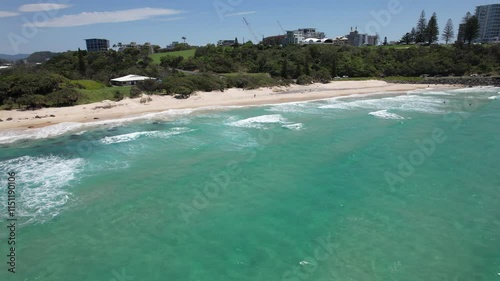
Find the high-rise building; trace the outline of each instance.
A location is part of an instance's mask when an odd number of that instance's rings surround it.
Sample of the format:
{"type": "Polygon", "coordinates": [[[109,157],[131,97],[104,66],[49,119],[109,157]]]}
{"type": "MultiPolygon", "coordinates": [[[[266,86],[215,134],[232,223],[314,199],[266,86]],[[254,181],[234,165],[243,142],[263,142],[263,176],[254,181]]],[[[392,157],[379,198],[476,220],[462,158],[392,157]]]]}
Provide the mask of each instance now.
{"type": "Polygon", "coordinates": [[[479,38],[475,41],[483,43],[498,43],[500,38],[500,4],[493,4],[487,5],[477,6],[475,14],[478,19],[480,28],[479,38]]]}
{"type": "Polygon", "coordinates": [[[356,26],[356,28],[355,29],[351,28],[351,32],[349,34],[345,36],[348,40],[349,45],[356,46],[376,46],[378,43],[378,39],[379,39],[378,35],[371,35],[359,33],[356,26]]]}
{"type": "Polygon", "coordinates": [[[92,52],[107,51],[108,50],[110,46],[109,44],[109,40],[103,39],[98,39],[95,38],[91,39],[87,39],[85,40],[86,42],[87,50],[88,52],[92,52]]]}
{"type": "Polygon", "coordinates": [[[262,40],[262,43],[265,45],[273,45],[271,46],[280,45],[284,45],[286,42],[287,35],[277,35],[276,36],[272,36],[266,37],[262,40]]]}
{"type": "Polygon", "coordinates": [[[459,29],[457,38],[457,42],[460,43],[465,43],[465,29],[466,25],[463,23],[459,25],[459,29]]]}

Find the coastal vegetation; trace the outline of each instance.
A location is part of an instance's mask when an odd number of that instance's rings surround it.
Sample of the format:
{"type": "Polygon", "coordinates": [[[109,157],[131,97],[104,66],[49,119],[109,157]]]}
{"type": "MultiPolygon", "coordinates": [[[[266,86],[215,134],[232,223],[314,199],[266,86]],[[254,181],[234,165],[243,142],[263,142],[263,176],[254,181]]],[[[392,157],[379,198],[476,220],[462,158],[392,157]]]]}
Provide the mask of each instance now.
{"type": "Polygon", "coordinates": [[[151,55],[136,49],[126,49],[121,52],[113,51],[90,53],[80,50],[61,53],[38,65],[17,65],[9,69],[2,70],[0,76],[0,105],[2,109],[19,108],[34,108],[56,106],[67,106],[109,99],[116,100],[126,97],[138,97],[141,93],[176,96],[183,99],[196,91],[223,91],[228,88],[254,88],[266,86],[287,85],[291,83],[306,84],[317,82],[325,83],[339,79],[369,77],[389,80],[396,75],[398,81],[405,79],[414,80],[421,76],[459,76],[475,74],[496,75],[500,73],[500,45],[478,45],[457,43],[453,45],[424,45],[361,47],[322,45],[311,45],[269,46],[246,44],[240,46],[222,47],[211,45],[188,50],[151,55]],[[133,87],[111,87],[108,80],[130,74],[143,75],[159,79],[140,83],[133,87]]]}
{"type": "Polygon", "coordinates": [[[196,49],[190,49],[186,50],[178,51],[171,52],[157,53],[149,55],[150,59],[151,58],[155,64],[159,64],[161,63],[161,59],[165,57],[183,57],[183,59],[188,59],[192,57],[194,57],[196,49]]]}

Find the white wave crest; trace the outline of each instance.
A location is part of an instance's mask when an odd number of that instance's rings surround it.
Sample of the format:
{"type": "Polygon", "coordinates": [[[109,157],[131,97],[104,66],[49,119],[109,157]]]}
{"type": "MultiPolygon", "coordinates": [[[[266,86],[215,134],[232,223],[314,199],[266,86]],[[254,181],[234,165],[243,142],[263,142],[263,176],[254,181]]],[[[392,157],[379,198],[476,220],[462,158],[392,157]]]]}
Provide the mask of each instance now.
{"type": "Polygon", "coordinates": [[[194,131],[188,128],[174,128],[168,131],[155,131],[137,132],[126,134],[114,136],[107,137],[103,138],[100,142],[107,145],[111,144],[115,144],[133,141],[138,139],[142,137],[155,138],[168,138],[172,136],[194,131]]]}
{"type": "MultiPolygon", "coordinates": [[[[36,222],[43,222],[49,220],[58,214],[64,207],[72,195],[70,191],[70,184],[74,183],[85,164],[84,160],[79,158],[73,159],[65,159],[60,157],[54,156],[34,157],[24,156],[14,159],[0,162],[0,170],[5,171],[12,171],[16,173],[16,213],[21,218],[26,219],[27,223],[36,222]]],[[[7,196],[5,192],[0,193],[0,208],[7,211],[7,196]]],[[[1,177],[0,183],[3,187],[7,185],[5,177],[1,177]]]]}
{"type": "Polygon", "coordinates": [[[58,136],[69,132],[76,131],[82,128],[82,123],[61,123],[55,125],[42,128],[23,130],[24,131],[17,130],[7,131],[0,133],[0,144],[4,144],[11,143],[21,140],[28,139],[37,139],[48,138],[58,136]]]}
{"type": "Polygon", "coordinates": [[[281,123],[285,123],[287,121],[281,115],[277,114],[273,115],[264,115],[245,119],[229,123],[230,126],[248,128],[264,128],[263,124],[281,123]]]}
{"type": "Polygon", "coordinates": [[[142,120],[172,120],[174,117],[188,115],[195,111],[192,109],[172,109],[163,112],[146,114],[124,118],[83,123],[71,122],[60,123],[55,125],[32,129],[20,130],[15,130],[5,131],[0,134],[0,144],[4,144],[13,143],[20,140],[39,139],[50,138],[60,136],[71,132],[77,134],[81,134],[81,132],[88,128],[109,127],[115,127],[120,125],[142,120]]]}
{"type": "Polygon", "coordinates": [[[476,86],[478,87],[463,88],[451,90],[451,92],[458,93],[480,93],[484,92],[493,93],[497,92],[499,88],[498,87],[490,86],[476,86]]]}
{"type": "Polygon", "coordinates": [[[273,105],[265,111],[274,112],[295,113],[309,113],[307,114],[321,113],[321,111],[317,109],[317,107],[315,103],[314,105],[314,101],[306,101],[302,102],[299,102],[287,103],[273,105]]]}
{"type": "Polygon", "coordinates": [[[397,114],[388,112],[387,110],[379,110],[381,111],[370,112],[369,114],[378,118],[385,119],[391,119],[398,120],[405,119],[405,118],[397,114]]]}
{"type": "Polygon", "coordinates": [[[388,110],[395,110],[411,112],[417,112],[433,114],[442,114],[447,113],[446,106],[443,102],[443,100],[432,96],[414,95],[401,95],[401,96],[381,98],[371,99],[351,100],[353,101],[334,100],[329,104],[321,106],[320,109],[338,109],[342,110],[363,109],[388,110]]]}
{"type": "Polygon", "coordinates": [[[305,126],[301,123],[298,123],[294,124],[290,124],[282,125],[283,128],[285,128],[295,131],[301,131],[304,127],[305,126]]]}

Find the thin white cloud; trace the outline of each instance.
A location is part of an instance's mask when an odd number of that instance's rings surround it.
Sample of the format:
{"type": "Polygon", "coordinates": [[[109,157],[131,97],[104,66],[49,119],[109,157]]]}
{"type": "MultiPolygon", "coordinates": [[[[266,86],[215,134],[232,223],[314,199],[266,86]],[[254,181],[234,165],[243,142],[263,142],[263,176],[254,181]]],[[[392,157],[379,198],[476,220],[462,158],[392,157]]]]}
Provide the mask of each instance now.
{"type": "Polygon", "coordinates": [[[187,19],[184,17],[173,17],[171,18],[162,18],[156,20],[158,21],[175,21],[187,19]]]}
{"type": "Polygon", "coordinates": [[[257,11],[243,11],[245,12],[240,12],[227,14],[224,16],[230,17],[239,16],[253,14],[257,13],[257,11]]]}
{"type": "Polygon", "coordinates": [[[23,5],[19,7],[19,11],[24,12],[32,12],[47,11],[65,9],[71,7],[71,5],[64,4],[50,3],[39,3],[37,4],[29,4],[23,5]]]}
{"type": "Polygon", "coordinates": [[[116,11],[98,12],[84,12],[79,14],[67,15],[50,19],[46,21],[29,23],[26,23],[25,26],[46,27],[71,27],[107,23],[116,23],[143,20],[158,16],[167,16],[180,14],[183,11],[168,9],[156,9],[145,7],[147,8],[142,8],[116,11]]]}
{"type": "Polygon", "coordinates": [[[19,15],[19,13],[6,11],[0,11],[0,18],[6,17],[10,17],[19,15]]]}

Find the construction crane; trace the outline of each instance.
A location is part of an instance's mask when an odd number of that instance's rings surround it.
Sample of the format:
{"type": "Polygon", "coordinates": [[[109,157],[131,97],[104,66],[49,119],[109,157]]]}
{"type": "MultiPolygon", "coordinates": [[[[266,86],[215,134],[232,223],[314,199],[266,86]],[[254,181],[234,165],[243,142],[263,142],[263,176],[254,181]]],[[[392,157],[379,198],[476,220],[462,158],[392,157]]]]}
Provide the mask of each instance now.
{"type": "Polygon", "coordinates": [[[255,40],[256,40],[255,44],[258,44],[259,40],[258,38],[252,29],[249,23],[244,16],[243,19],[244,23],[245,23],[252,34],[255,40]]]}
{"type": "Polygon", "coordinates": [[[283,34],[287,34],[286,33],[279,21],[277,21],[277,22],[281,29],[283,33],[283,34]]]}

